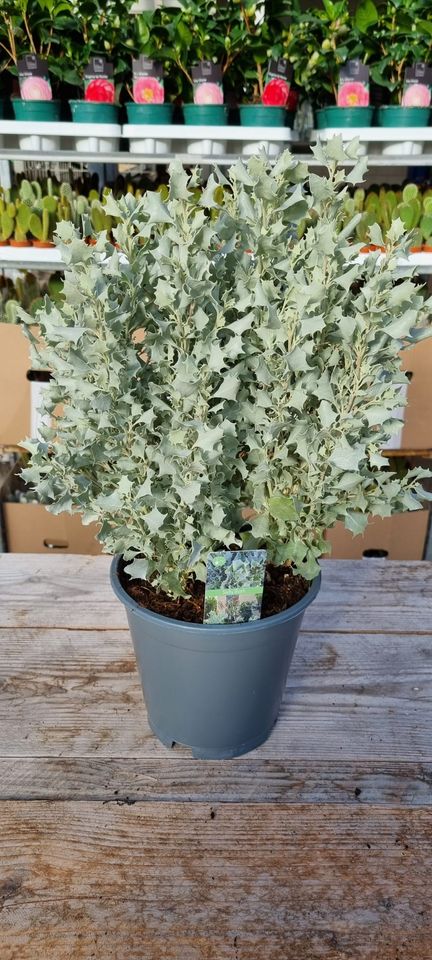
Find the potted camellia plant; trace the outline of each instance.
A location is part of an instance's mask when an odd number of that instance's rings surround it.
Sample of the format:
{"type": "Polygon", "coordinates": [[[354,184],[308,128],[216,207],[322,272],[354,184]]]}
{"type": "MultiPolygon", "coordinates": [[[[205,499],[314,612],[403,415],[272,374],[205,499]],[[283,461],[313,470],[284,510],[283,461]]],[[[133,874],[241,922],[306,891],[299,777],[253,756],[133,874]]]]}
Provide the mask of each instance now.
{"type": "Polygon", "coordinates": [[[428,125],[430,116],[432,75],[426,68],[432,59],[432,26],[428,17],[429,7],[423,0],[385,0],[376,6],[371,0],[362,0],[354,16],[354,24],[361,38],[370,66],[371,78],[376,84],[387,92],[390,103],[379,106],[376,112],[377,126],[390,127],[419,127],[428,125]]]}
{"type": "Polygon", "coordinates": [[[289,23],[282,32],[282,52],[293,65],[294,79],[310,99],[315,109],[317,129],[336,128],[368,127],[372,124],[373,110],[369,103],[368,83],[360,72],[364,53],[359,33],[355,28],[350,13],[348,0],[336,0],[330,3],[323,0],[320,5],[303,9],[294,4],[289,23]],[[356,65],[356,69],[349,70],[349,65],[356,65]]]}
{"type": "MultiPolygon", "coordinates": [[[[328,172],[319,177],[286,150],[273,166],[262,156],[234,164],[227,179],[216,171],[198,191],[199,176],[172,165],[167,199],[157,192],[106,200],[106,213],[118,220],[113,232],[118,251],[102,231],[95,246],[87,246],[70,223],[58,226],[59,247],[66,266],[63,302],[47,301],[36,317],[42,336],[37,342],[31,329],[35,319],[22,315],[33,350],[53,376],[44,396],[44,411],[52,423],[25,445],[32,455],[25,477],[53,512],[81,511],[85,523],[100,523],[99,539],[114,558],[111,584],[127,611],[152,729],[164,743],[187,743],[197,757],[219,758],[240,755],[265,740],[275,723],[303,613],[319,591],[319,557],[327,548],[324,532],[340,519],[355,534],[364,530],[368,516],[420,508],[423,493],[420,480],[428,471],[411,469],[403,478],[392,472],[380,449],[400,423],[395,417],[404,378],[399,351],[430,331],[422,327],[428,307],[416,283],[395,273],[404,228],[398,219],[389,231],[382,263],[373,254],[359,262],[359,244],[349,243],[360,213],[340,231],[349,186],[361,179],[366,165],[358,162],[347,175],[342,166],[355,158],[355,145],[344,148],[339,138],[313,153],[328,172]],[[302,221],[307,223],[300,240],[296,234],[302,221]]],[[[371,240],[383,240],[376,226],[371,240]]]]}

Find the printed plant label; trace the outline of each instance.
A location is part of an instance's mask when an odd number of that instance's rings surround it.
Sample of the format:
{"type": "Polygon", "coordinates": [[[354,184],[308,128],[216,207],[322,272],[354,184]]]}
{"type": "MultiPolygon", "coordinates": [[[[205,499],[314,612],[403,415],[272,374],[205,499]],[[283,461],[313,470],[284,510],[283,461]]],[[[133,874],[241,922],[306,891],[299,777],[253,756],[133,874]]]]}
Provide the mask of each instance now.
{"type": "Polygon", "coordinates": [[[352,60],[348,60],[340,70],[338,87],[337,106],[342,107],[365,107],[369,106],[370,95],[369,94],[369,68],[357,59],[352,60]]]}
{"type": "Polygon", "coordinates": [[[239,551],[219,551],[210,553],[207,562],[207,576],[205,598],[204,622],[209,624],[226,623],[240,623],[260,619],[267,554],[267,550],[241,550],[239,551]]]}
{"type": "Polygon", "coordinates": [[[406,68],[404,76],[404,87],[402,99],[402,106],[407,107],[429,107],[431,104],[432,80],[432,68],[424,63],[418,62],[411,67],[406,68]]]}
{"type": "Polygon", "coordinates": [[[193,93],[193,99],[195,104],[202,105],[222,105],[224,100],[222,80],[222,71],[220,65],[216,64],[211,61],[203,61],[192,67],[193,93]]]}
{"type": "Polygon", "coordinates": [[[52,91],[49,78],[47,62],[33,54],[28,54],[17,62],[21,100],[48,101],[52,100],[52,91]]]}
{"type": "Polygon", "coordinates": [[[132,60],[133,68],[133,99],[135,103],[144,104],[160,104],[164,102],[164,88],[163,67],[162,63],[149,59],[144,56],[132,60]]]}
{"type": "Polygon", "coordinates": [[[90,61],[84,72],[84,99],[88,102],[93,102],[114,103],[115,99],[115,89],[113,77],[113,66],[102,57],[94,56],[90,61]]]}
{"type": "Polygon", "coordinates": [[[287,106],[290,94],[290,82],[292,74],[292,68],[288,61],[284,59],[270,60],[268,67],[266,81],[262,96],[262,103],[267,106],[274,106],[283,107],[287,106]]]}

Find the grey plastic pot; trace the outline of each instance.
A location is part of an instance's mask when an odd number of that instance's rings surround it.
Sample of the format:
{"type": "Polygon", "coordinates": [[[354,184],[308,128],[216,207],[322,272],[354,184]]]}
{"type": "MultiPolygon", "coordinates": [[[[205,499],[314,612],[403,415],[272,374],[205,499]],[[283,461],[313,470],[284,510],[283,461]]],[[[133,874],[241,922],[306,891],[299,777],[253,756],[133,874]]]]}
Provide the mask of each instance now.
{"type": "Polygon", "coordinates": [[[155,614],[138,605],[124,590],[117,576],[119,558],[114,558],[111,567],[111,582],[114,592],[126,609],[151,729],[165,745],[170,746],[177,742],[190,747],[194,758],[213,759],[233,758],[248,752],[266,740],[276,722],[287,677],[304,613],[319,591],[321,575],[313,581],[306,596],[288,610],[269,618],[242,624],[224,625],[191,624],[155,614]]]}

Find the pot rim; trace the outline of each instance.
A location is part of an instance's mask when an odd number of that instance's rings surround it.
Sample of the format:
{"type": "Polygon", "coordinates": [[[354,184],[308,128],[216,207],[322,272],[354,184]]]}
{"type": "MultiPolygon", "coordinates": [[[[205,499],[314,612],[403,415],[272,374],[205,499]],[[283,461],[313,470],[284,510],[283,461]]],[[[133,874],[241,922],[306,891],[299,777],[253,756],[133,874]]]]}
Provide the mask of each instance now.
{"type": "Polygon", "coordinates": [[[309,606],[318,594],[321,584],[321,570],[311,583],[308,591],[302,599],[295,604],[275,615],[257,620],[234,624],[217,624],[193,623],[157,614],[140,605],[125,591],[120,582],[118,574],[118,568],[121,558],[120,556],[114,556],[110,566],[110,580],[113,591],[122,604],[132,612],[159,625],[175,625],[176,629],[187,631],[192,629],[198,631],[209,630],[213,632],[235,629],[237,634],[246,633],[256,633],[264,628],[268,628],[296,618],[309,606]]]}

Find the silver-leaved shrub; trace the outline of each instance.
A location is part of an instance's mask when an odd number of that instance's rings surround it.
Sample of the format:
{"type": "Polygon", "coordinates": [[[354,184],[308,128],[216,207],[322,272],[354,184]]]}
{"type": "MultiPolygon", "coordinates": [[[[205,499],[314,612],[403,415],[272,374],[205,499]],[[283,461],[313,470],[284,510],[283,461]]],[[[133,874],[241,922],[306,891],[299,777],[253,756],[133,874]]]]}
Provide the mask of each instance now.
{"type": "MultiPolygon", "coordinates": [[[[394,418],[404,380],[398,352],[429,331],[423,328],[428,306],[413,280],[396,275],[396,260],[407,247],[400,220],[391,225],[386,256],[372,254],[359,263],[359,245],[348,242],[357,218],[341,232],[347,190],[365,174],[362,159],[348,175],[338,164],[354,159],[357,147],[333,140],[326,150],[314,148],[327,173],[320,177],[287,151],[272,166],[263,155],[232,166],[227,179],[217,170],[200,191],[198,172],[189,177],[179,165],[172,166],[167,200],[158,192],[107,200],[108,213],[117,218],[116,249],[102,232],[96,246],[87,246],[68,222],[58,226],[59,246],[66,264],[64,304],[47,300],[37,316],[43,341],[37,342],[26,317],[27,331],[40,365],[53,371],[53,380],[45,395],[45,411],[54,419],[28,447],[33,461],[25,476],[52,511],[82,511],[85,522],[98,521],[105,550],[125,555],[132,576],[149,578],[174,595],[183,590],[189,571],[204,579],[207,551],[235,545],[267,547],[271,561],[290,564],[309,579],[317,573],[317,559],[326,549],[324,531],[340,519],[354,534],[363,531],[368,516],[420,508],[422,492],[419,480],[426,471],[410,471],[401,479],[390,471],[380,449],[401,423],[394,418]]],[[[376,226],[370,239],[382,243],[376,226]]]]}

